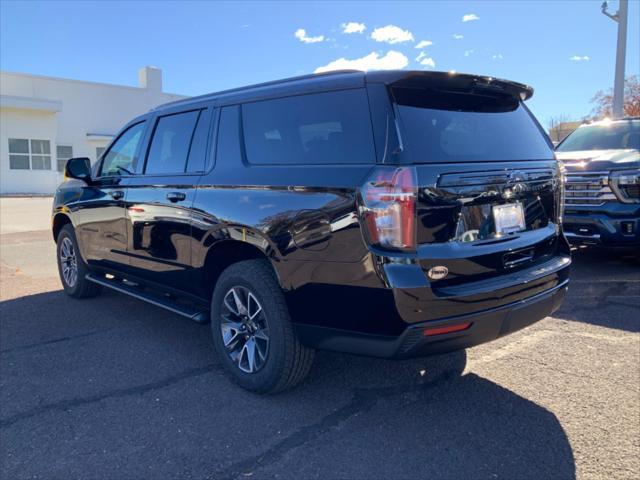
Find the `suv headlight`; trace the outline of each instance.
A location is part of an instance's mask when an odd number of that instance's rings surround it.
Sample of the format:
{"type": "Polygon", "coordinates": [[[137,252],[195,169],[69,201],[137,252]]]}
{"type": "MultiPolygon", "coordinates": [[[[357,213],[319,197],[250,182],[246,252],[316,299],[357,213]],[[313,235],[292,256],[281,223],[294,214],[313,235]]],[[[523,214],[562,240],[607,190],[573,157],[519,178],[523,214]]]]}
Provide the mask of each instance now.
{"type": "Polygon", "coordinates": [[[622,203],[640,203],[640,169],[634,169],[630,170],[612,171],[609,176],[609,185],[616,196],[622,203]]]}

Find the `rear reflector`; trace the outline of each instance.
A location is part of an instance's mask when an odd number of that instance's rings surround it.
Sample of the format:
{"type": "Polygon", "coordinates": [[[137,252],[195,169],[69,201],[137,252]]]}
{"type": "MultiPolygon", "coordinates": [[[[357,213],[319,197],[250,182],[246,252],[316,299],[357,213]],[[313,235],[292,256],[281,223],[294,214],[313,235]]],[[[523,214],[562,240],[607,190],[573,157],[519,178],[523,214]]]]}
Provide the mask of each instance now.
{"type": "Polygon", "coordinates": [[[431,336],[444,334],[462,331],[468,329],[472,324],[472,322],[465,323],[438,327],[430,327],[424,328],[423,333],[424,336],[431,336]]]}

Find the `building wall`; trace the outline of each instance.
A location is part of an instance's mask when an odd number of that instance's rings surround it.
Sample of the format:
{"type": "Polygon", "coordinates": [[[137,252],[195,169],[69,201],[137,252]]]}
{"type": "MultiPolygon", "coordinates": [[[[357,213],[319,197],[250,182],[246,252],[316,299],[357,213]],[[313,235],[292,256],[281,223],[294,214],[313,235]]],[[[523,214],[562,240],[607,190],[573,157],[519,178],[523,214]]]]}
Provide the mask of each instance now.
{"type": "MultiPolygon", "coordinates": [[[[35,111],[2,108],[0,112],[0,176],[0,193],[49,193],[54,191],[59,181],[59,177],[55,171],[35,170],[10,170],[9,165],[9,155],[8,138],[23,138],[43,140],[49,140],[54,150],[57,133],[56,113],[46,111],[35,111]]],[[[55,169],[55,152],[52,152],[52,169],[55,169]]]]}
{"type": "Polygon", "coordinates": [[[133,118],[161,104],[185,97],[179,95],[164,93],[162,89],[162,74],[160,69],[145,67],[139,71],[139,87],[124,86],[5,72],[0,72],[0,92],[4,103],[0,110],[0,143],[0,193],[53,193],[61,178],[57,172],[56,145],[72,145],[74,157],[88,156],[92,162],[96,162],[96,148],[107,146],[111,136],[117,133],[123,125],[133,118]],[[49,139],[51,143],[52,171],[22,170],[9,170],[8,138],[49,139]],[[47,102],[54,106],[49,108],[47,102]]]}

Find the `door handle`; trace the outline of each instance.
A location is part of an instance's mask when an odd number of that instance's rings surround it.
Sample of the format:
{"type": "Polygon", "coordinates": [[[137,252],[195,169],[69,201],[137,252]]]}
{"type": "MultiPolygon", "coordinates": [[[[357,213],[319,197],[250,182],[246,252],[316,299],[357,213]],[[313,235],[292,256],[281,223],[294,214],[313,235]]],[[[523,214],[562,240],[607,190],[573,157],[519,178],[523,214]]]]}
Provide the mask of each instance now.
{"type": "Polygon", "coordinates": [[[185,200],[186,196],[186,194],[182,192],[171,192],[166,195],[166,198],[170,201],[175,203],[176,202],[185,200]]]}
{"type": "Polygon", "coordinates": [[[123,198],[124,196],[124,192],[120,190],[109,191],[110,196],[115,200],[119,200],[123,198]]]}

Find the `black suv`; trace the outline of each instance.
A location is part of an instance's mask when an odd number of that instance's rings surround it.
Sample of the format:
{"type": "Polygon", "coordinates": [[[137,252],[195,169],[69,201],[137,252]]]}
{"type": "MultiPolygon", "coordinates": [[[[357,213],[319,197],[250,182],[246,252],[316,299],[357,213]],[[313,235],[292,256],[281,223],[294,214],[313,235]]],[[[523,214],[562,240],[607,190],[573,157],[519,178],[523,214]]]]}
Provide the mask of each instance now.
{"type": "Polygon", "coordinates": [[[566,170],[564,230],[571,243],[620,248],[640,254],[640,118],[627,118],[618,120],[605,120],[582,125],[567,137],[557,148],[556,157],[563,163],[566,170]]]}
{"type": "Polygon", "coordinates": [[[120,291],[203,323],[210,321],[216,350],[230,375],[243,387],[258,392],[276,392],[300,383],[309,370],[316,348],[385,357],[407,357],[461,349],[490,341],[542,319],[559,308],[568,287],[570,249],[561,229],[563,180],[550,142],[523,102],[534,92],[526,85],[485,77],[434,72],[393,71],[369,73],[345,71],[289,79],[192,98],[165,105],[131,121],[116,137],[93,169],[86,158],[71,159],[66,166],[66,180],[56,192],[52,225],[64,291],[75,298],[94,296],[102,286],[120,291]]]}

